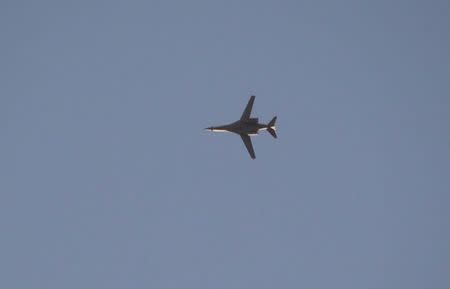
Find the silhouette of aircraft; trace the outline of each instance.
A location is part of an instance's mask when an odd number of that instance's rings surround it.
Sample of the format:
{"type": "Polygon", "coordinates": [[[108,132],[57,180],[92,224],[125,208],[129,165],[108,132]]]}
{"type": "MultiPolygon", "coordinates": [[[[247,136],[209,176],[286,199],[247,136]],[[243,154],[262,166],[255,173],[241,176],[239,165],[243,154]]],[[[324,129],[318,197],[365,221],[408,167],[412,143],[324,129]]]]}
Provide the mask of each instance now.
{"type": "Polygon", "coordinates": [[[253,105],[255,99],[255,95],[251,96],[245,109],[240,119],[232,123],[220,126],[210,127],[205,129],[215,132],[232,132],[240,135],[252,159],[255,159],[255,154],[251,140],[250,136],[257,135],[260,130],[267,130],[274,138],[278,138],[275,131],[275,123],[277,118],[276,116],[267,124],[259,123],[257,118],[252,118],[250,117],[253,105]]]}

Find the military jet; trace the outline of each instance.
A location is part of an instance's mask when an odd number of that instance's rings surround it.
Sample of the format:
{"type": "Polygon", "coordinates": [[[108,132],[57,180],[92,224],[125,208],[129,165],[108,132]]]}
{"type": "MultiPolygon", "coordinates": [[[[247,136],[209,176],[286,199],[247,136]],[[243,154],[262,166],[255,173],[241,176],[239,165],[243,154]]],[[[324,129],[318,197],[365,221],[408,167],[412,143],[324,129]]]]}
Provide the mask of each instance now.
{"type": "Polygon", "coordinates": [[[276,116],[267,124],[259,123],[257,118],[252,118],[250,117],[255,96],[251,96],[245,109],[240,119],[239,120],[229,124],[220,126],[205,128],[208,130],[215,132],[232,132],[240,135],[252,159],[255,159],[255,153],[252,144],[250,136],[257,135],[260,130],[267,130],[274,138],[278,138],[275,131],[275,123],[277,118],[276,116]]]}

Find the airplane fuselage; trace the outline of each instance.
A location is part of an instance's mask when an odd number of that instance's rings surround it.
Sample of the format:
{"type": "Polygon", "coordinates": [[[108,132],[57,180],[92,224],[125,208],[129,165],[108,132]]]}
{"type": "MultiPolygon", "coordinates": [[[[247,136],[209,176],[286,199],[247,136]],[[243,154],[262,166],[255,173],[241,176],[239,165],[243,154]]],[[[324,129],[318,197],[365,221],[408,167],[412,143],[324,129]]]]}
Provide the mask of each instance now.
{"type": "Polygon", "coordinates": [[[239,120],[232,123],[220,126],[212,127],[208,128],[212,131],[221,132],[225,131],[232,132],[238,134],[257,135],[258,131],[267,129],[267,124],[258,123],[258,121],[254,119],[249,119],[251,120],[245,121],[239,120]]]}

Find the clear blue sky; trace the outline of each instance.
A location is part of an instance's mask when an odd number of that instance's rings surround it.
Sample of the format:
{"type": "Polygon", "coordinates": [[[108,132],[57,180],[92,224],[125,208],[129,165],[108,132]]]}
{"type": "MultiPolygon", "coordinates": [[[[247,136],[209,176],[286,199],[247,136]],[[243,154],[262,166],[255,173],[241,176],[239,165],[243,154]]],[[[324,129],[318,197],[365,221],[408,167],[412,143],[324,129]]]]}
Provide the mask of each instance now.
{"type": "Polygon", "coordinates": [[[1,1],[0,10],[0,288],[91,289],[246,289],[323,288],[338,289],[397,289],[450,288],[450,33],[449,1],[254,1],[1,1]],[[253,138],[257,159],[251,160],[238,136],[205,132],[203,128],[238,119],[251,93],[257,95],[253,113],[265,122],[277,114],[279,140],[265,133],[253,138]]]}

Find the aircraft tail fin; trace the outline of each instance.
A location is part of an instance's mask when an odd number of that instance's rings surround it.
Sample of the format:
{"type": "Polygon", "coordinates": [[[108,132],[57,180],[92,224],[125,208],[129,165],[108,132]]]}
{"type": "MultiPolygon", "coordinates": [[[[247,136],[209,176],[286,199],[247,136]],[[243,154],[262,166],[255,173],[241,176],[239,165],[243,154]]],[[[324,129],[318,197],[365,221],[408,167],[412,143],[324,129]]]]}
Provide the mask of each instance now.
{"type": "Polygon", "coordinates": [[[267,126],[267,131],[275,138],[277,138],[277,135],[275,131],[275,124],[277,117],[275,116],[269,123],[267,126]]]}

